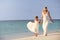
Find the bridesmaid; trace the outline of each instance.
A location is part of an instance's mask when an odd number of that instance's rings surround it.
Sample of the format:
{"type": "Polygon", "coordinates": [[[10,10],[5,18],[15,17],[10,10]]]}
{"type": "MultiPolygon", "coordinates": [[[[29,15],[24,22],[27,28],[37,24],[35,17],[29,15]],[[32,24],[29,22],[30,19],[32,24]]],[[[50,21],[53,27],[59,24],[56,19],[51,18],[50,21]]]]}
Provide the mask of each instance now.
{"type": "Polygon", "coordinates": [[[37,38],[38,34],[38,24],[39,26],[38,16],[35,16],[34,22],[31,22],[31,21],[27,23],[27,27],[30,31],[34,33],[34,37],[35,35],[37,38]]]}
{"type": "Polygon", "coordinates": [[[38,16],[36,16],[35,19],[34,23],[35,23],[34,27],[35,25],[35,35],[37,38],[38,34],[38,27],[39,21],[38,20],[38,16]]]}

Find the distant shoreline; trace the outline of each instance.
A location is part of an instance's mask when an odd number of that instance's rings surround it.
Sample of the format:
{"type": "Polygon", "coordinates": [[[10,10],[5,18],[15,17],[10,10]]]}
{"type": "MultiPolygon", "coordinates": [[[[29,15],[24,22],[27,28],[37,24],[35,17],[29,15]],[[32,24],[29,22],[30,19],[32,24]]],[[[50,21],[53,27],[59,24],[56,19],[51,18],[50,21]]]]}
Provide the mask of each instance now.
{"type": "MultiPolygon", "coordinates": [[[[30,19],[32,20],[0,20],[0,22],[3,21],[33,21],[35,19],[30,19]]],[[[55,21],[60,21],[60,19],[52,19],[55,21]]],[[[39,20],[40,20],[40,19],[39,18],[39,20]]]]}

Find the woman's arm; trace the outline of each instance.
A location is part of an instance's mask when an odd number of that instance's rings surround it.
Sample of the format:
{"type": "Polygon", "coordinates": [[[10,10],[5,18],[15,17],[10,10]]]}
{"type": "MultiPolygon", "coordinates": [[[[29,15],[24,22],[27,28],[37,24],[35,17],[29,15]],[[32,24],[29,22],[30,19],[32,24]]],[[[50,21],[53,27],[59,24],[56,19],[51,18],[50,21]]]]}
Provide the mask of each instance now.
{"type": "Polygon", "coordinates": [[[41,19],[43,19],[43,10],[42,12],[41,19]]]}
{"type": "Polygon", "coordinates": [[[42,11],[41,18],[39,21],[40,24],[42,24],[43,17],[43,13],[42,11]]]}
{"type": "Polygon", "coordinates": [[[53,22],[53,21],[50,15],[50,12],[48,12],[48,15],[51,21],[53,22]]]}

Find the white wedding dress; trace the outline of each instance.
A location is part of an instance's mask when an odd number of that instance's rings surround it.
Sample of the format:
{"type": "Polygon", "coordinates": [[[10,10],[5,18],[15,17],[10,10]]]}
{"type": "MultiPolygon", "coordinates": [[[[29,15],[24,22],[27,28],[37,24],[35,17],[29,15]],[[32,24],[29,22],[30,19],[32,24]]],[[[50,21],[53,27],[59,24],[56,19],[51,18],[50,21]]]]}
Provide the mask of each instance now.
{"type": "Polygon", "coordinates": [[[47,30],[48,24],[50,20],[50,19],[48,15],[48,11],[46,14],[42,13],[43,15],[43,21],[42,28],[43,26],[44,35],[48,34],[47,33],[47,30]]]}
{"type": "Polygon", "coordinates": [[[27,23],[27,27],[30,31],[34,33],[38,33],[38,22],[37,21],[33,22],[32,23],[31,21],[27,23]]]}

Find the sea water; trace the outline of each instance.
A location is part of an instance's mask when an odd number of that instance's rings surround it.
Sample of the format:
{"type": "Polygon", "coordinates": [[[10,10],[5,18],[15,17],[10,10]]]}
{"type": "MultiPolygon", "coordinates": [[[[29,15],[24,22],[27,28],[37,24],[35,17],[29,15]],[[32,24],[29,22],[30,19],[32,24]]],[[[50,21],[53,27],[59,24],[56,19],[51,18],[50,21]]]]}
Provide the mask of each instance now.
{"type": "MultiPolygon", "coordinates": [[[[34,21],[32,20],[9,20],[7,21],[0,21],[0,39],[3,40],[8,38],[9,39],[10,38],[21,37],[29,35],[32,35],[33,33],[29,31],[27,27],[27,23],[30,21],[34,21]]],[[[49,34],[49,32],[59,31],[60,29],[60,20],[54,20],[54,23],[50,23],[48,26],[48,30],[47,28],[49,34]]],[[[39,33],[43,34],[41,33],[43,33],[42,26],[43,25],[39,25],[39,33]]]]}

